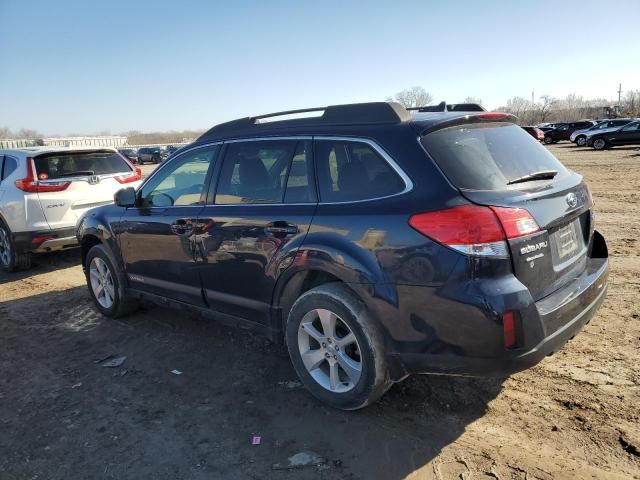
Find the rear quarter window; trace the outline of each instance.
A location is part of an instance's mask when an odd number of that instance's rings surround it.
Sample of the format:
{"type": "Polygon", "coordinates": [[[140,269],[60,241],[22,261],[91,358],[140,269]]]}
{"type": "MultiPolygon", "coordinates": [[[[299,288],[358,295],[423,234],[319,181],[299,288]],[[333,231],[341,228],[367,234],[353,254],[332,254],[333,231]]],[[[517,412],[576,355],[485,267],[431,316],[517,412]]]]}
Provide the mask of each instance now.
{"type": "Polygon", "coordinates": [[[543,146],[516,124],[501,123],[487,123],[450,127],[421,136],[421,141],[427,152],[440,168],[452,184],[461,189],[470,190],[509,190],[521,188],[528,184],[519,184],[509,185],[510,181],[532,173],[547,170],[557,170],[557,179],[567,173],[567,169],[543,146]]]}
{"type": "Polygon", "coordinates": [[[322,202],[343,202],[367,200],[385,197],[400,193],[405,189],[405,183],[391,165],[370,145],[363,142],[351,141],[317,140],[315,146],[315,156],[317,164],[319,191],[322,202]]]}

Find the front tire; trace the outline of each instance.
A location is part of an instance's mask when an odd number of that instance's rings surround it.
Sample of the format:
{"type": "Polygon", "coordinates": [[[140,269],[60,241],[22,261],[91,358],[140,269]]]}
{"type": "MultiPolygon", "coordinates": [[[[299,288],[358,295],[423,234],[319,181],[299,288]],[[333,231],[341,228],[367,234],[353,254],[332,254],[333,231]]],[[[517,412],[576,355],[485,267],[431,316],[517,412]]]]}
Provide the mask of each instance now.
{"type": "Polygon", "coordinates": [[[545,136],[543,142],[547,145],[551,145],[549,144],[553,143],[553,139],[551,137],[545,136]]]}
{"type": "Polygon", "coordinates": [[[596,138],[595,140],[594,138],[592,145],[594,149],[600,151],[606,149],[608,146],[606,141],[602,138],[596,138]]]}
{"type": "Polygon", "coordinates": [[[376,401],[387,391],[391,384],[387,368],[384,348],[380,332],[363,303],[345,286],[339,283],[329,283],[309,290],[297,299],[289,313],[286,328],[286,339],[290,357],[300,380],[315,397],[327,404],[338,409],[351,410],[362,408],[376,401]]]}
{"type": "Polygon", "coordinates": [[[24,253],[18,253],[15,246],[10,229],[0,219],[0,266],[2,270],[8,273],[29,269],[32,265],[33,256],[30,252],[24,253]]]}
{"type": "Polygon", "coordinates": [[[120,317],[132,312],[138,307],[138,302],[134,300],[127,298],[124,286],[125,285],[124,274],[118,270],[110,252],[102,245],[96,245],[89,250],[86,257],[85,264],[85,274],[89,291],[92,298],[97,308],[103,315],[114,318],[120,317]]]}

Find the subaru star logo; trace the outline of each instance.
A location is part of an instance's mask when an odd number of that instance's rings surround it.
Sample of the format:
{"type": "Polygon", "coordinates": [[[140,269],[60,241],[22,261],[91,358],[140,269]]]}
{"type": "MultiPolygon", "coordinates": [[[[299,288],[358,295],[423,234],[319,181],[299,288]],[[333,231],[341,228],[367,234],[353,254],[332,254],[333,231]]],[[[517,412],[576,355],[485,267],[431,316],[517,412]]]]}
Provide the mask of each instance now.
{"type": "Polygon", "coordinates": [[[566,201],[569,206],[569,207],[574,208],[578,205],[578,201],[577,196],[573,193],[569,193],[566,197],[566,201]]]}

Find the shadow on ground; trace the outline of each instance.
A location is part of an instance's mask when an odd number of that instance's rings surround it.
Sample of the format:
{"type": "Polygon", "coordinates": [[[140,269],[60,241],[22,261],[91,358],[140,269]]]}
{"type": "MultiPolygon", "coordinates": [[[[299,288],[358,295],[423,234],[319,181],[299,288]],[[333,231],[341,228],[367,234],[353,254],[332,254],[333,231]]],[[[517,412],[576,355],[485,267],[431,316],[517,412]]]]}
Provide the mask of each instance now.
{"type": "Polygon", "coordinates": [[[80,250],[76,248],[64,251],[33,255],[33,266],[27,270],[8,274],[0,270],[0,285],[10,282],[16,281],[40,274],[80,265],[80,250]]]}
{"type": "Polygon", "coordinates": [[[100,316],[90,303],[84,286],[71,289],[0,303],[0,326],[3,343],[0,353],[0,431],[0,478],[152,478],[157,479],[228,478],[340,478],[349,479],[402,478],[424,465],[463,433],[466,426],[484,414],[488,403],[501,391],[502,381],[420,376],[395,385],[379,403],[357,412],[338,412],[319,403],[299,385],[285,349],[261,338],[166,309],[149,308],[119,321],[100,316]],[[271,469],[274,463],[285,463],[289,456],[309,449],[327,459],[326,464],[292,471],[271,469]],[[97,361],[110,355],[128,357],[120,368],[103,368],[97,361]],[[261,445],[251,445],[254,435],[261,436],[261,445]]]}

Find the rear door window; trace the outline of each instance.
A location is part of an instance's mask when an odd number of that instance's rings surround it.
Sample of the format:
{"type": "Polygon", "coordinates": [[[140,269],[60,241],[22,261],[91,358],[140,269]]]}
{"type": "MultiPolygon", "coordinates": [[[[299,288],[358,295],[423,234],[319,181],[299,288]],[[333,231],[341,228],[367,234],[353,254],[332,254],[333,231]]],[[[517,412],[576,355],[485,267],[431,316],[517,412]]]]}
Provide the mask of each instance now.
{"type": "Polygon", "coordinates": [[[370,145],[363,142],[351,141],[317,140],[315,144],[314,156],[316,160],[320,198],[322,202],[343,202],[373,199],[385,197],[402,192],[405,187],[404,181],[389,163],[370,145]]]}
{"type": "Polygon", "coordinates": [[[452,183],[459,188],[469,190],[500,190],[524,188],[525,184],[509,185],[509,182],[527,175],[540,171],[555,170],[558,178],[567,172],[566,168],[543,146],[515,124],[498,122],[449,127],[424,135],[421,141],[426,150],[452,183]]]}
{"type": "Polygon", "coordinates": [[[119,153],[111,151],[89,151],[75,152],[63,152],[40,155],[34,158],[37,176],[41,180],[53,179],[78,176],[107,175],[133,171],[131,167],[119,153]]]}

